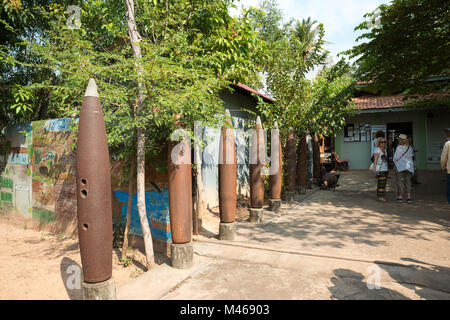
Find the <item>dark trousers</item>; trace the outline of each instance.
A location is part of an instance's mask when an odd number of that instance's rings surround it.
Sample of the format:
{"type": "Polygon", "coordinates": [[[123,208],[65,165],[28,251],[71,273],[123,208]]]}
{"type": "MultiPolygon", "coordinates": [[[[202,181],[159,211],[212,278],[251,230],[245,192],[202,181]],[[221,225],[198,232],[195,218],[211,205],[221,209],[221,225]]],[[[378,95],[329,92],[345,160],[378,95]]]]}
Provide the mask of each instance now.
{"type": "Polygon", "coordinates": [[[447,177],[446,190],[448,203],[450,204],[450,174],[447,174],[447,177]]]}

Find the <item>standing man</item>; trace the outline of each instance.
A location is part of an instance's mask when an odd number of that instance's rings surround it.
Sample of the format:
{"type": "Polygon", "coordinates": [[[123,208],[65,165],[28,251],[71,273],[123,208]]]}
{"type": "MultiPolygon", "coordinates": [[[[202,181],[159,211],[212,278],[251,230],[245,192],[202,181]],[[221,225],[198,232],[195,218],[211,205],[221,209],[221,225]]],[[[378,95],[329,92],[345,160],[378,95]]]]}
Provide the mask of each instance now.
{"type": "Polygon", "coordinates": [[[441,156],[441,165],[443,170],[447,172],[446,190],[448,203],[450,204],[450,128],[445,128],[444,131],[447,137],[447,141],[444,145],[443,150],[441,156]]]}

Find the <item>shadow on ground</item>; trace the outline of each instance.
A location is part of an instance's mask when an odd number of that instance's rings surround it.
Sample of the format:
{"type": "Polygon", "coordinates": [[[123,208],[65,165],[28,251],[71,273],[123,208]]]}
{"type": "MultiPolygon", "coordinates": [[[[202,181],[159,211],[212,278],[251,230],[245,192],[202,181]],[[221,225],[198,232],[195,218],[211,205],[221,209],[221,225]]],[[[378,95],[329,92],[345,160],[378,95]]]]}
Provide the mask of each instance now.
{"type": "MultiPolygon", "coordinates": [[[[414,203],[399,203],[392,201],[385,203],[376,201],[375,190],[375,182],[365,173],[353,173],[346,176],[341,182],[341,186],[334,191],[319,190],[305,201],[293,206],[286,214],[281,213],[277,215],[267,212],[264,224],[239,223],[239,233],[253,241],[268,243],[275,243],[290,239],[306,241],[308,246],[313,247],[329,246],[335,248],[342,248],[350,242],[372,246],[383,246],[388,245],[383,236],[390,235],[401,236],[405,239],[413,239],[427,241],[432,241],[430,237],[439,231],[448,231],[450,227],[450,216],[447,202],[440,197],[443,187],[438,175],[434,175],[435,179],[414,188],[414,203]],[[429,185],[434,183],[435,188],[429,185]]],[[[387,193],[389,199],[395,199],[394,190],[387,193]]],[[[447,235],[446,240],[450,239],[447,235]]]]}
{"type": "Polygon", "coordinates": [[[414,265],[403,266],[399,265],[395,265],[381,261],[375,261],[375,265],[369,265],[366,276],[367,278],[362,274],[349,269],[338,269],[334,270],[334,277],[331,278],[332,286],[328,288],[331,294],[332,299],[354,300],[375,299],[373,300],[384,299],[388,300],[411,299],[400,292],[404,290],[410,293],[414,293],[417,297],[428,300],[450,300],[450,268],[429,264],[425,262],[409,258],[402,258],[401,260],[414,263],[414,265]],[[397,284],[398,290],[397,291],[382,286],[392,282],[392,279],[397,284]],[[376,280],[378,266],[378,280],[376,280]],[[386,272],[384,275],[381,270],[386,272]]]}
{"type": "Polygon", "coordinates": [[[77,262],[70,258],[64,257],[60,264],[60,272],[62,281],[70,300],[81,300],[82,298],[81,281],[82,283],[82,271],[81,267],[77,262]]]}
{"type": "Polygon", "coordinates": [[[346,300],[405,300],[409,298],[393,290],[382,287],[376,288],[374,287],[370,288],[364,280],[364,275],[349,269],[334,269],[334,275],[331,279],[333,286],[328,288],[331,294],[331,299],[346,300]]]}

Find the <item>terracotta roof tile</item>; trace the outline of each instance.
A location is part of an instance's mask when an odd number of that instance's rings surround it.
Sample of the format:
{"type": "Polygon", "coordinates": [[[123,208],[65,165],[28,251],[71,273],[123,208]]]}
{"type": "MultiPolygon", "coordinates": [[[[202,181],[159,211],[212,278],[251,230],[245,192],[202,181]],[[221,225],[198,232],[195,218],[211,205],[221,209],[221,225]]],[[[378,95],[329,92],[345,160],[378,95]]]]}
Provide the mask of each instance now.
{"type": "MultiPolygon", "coordinates": [[[[361,110],[372,109],[386,109],[403,107],[404,105],[412,100],[406,99],[408,100],[403,100],[407,95],[397,95],[395,96],[364,96],[353,98],[352,101],[356,104],[357,108],[361,110]]],[[[435,98],[439,97],[441,98],[450,96],[450,91],[442,94],[430,94],[426,96],[419,98],[419,100],[423,100],[435,98]]]]}
{"type": "Polygon", "coordinates": [[[233,85],[242,89],[248,92],[253,93],[257,95],[262,97],[263,98],[272,102],[276,101],[272,98],[250,87],[246,85],[239,82],[236,85],[236,81],[233,81],[233,85]]]}

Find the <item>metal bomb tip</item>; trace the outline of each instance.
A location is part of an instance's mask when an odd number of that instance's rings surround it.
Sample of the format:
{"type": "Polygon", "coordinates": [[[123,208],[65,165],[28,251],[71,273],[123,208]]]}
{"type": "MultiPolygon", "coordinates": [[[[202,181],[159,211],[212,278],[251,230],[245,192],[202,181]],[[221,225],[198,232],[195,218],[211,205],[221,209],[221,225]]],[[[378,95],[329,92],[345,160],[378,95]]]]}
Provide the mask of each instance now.
{"type": "Polygon", "coordinates": [[[256,125],[262,125],[260,117],[261,116],[257,116],[256,123],[256,125]]]}
{"type": "Polygon", "coordinates": [[[225,109],[225,115],[229,117],[230,117],[230,113],[229,109],[225,109]]]}
{"type": "Polygon", "coordinates": [[[88,96],[99,97],[97,89],[97,86],[94,79],[90,77],[88,85],[86,89],[85,94],[84,96],[86,97],[88,96]]]}
{"type": "Polygon", "coordinates": [[[276,129],[278,129],[278,125],[276,120],[274,123],[274,124],[273,128],[276,129]]]}

